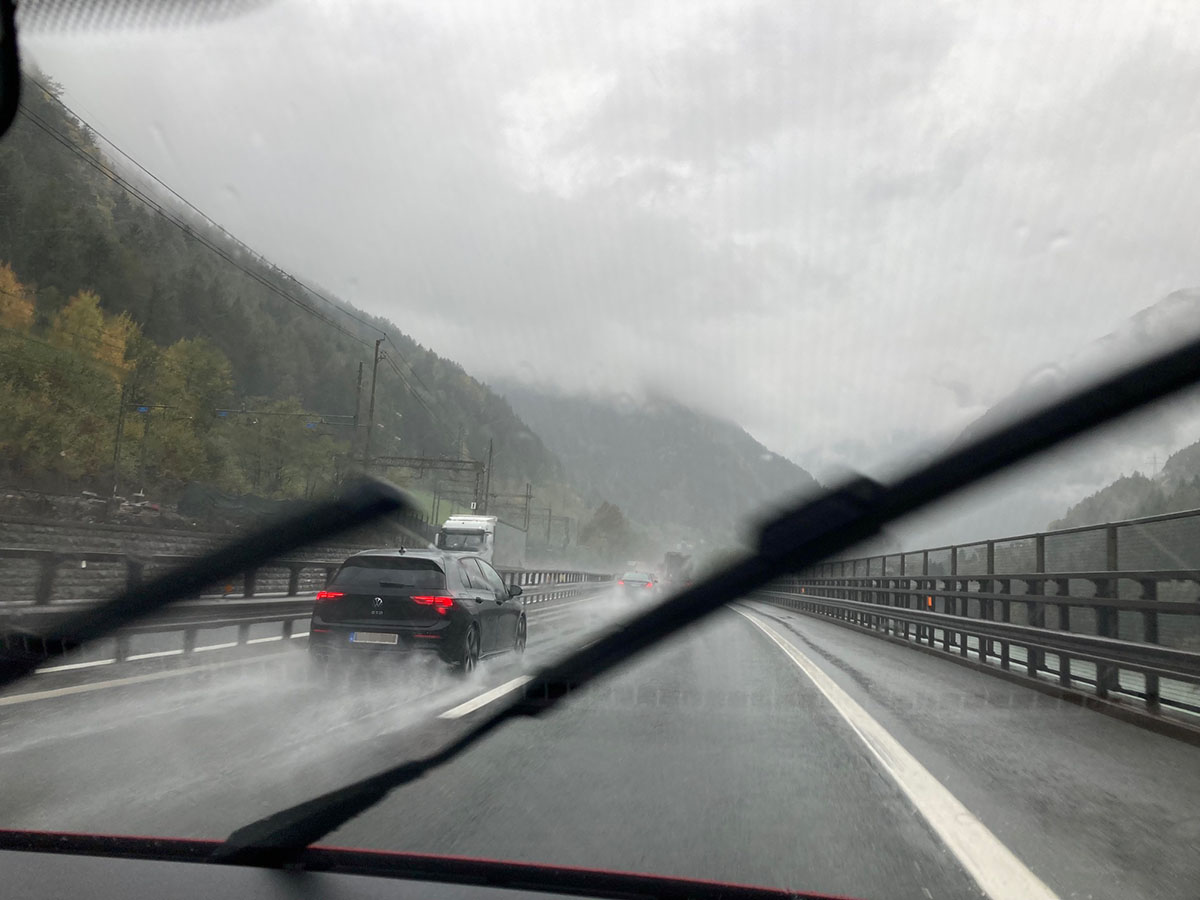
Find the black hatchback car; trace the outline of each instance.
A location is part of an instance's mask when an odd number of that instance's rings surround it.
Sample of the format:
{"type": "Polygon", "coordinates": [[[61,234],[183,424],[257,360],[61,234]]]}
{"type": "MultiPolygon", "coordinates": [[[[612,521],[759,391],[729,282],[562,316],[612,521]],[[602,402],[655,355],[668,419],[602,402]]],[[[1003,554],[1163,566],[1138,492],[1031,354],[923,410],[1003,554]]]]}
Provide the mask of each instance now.
{"type": "Polygon", "coordinates": [[[313,660],[325,663],[391,653],[434,652],[447,662],[469,673],[482,657],[509,651],[524,652],[527,628],[520,586],[507,586],[497,572],[483,559],[433,550],[368,550],[348,558],[315,600],[308,647],[313,660]]]}

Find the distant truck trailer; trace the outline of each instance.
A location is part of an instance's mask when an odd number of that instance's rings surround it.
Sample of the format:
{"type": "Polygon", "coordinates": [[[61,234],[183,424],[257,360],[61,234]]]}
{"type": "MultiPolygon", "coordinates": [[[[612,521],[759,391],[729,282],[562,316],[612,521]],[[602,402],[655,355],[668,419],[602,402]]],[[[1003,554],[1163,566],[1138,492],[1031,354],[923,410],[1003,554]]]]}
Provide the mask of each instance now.
{"type": "Polygon", "coordinates": [[[663,561],[661,578],[665,584],[688,584],[692,579],[692,569],[690,555],[673,551],[665,553],[663,561]]]}
{"type": "Polygon", "coordinates": [[[525,567],[526,557],[527,535],[525,531],[501,520],[495,516],[469,515],[455,515],[448,518],[436,535],[435,544],[438,548],[451,553],[481,557],[498,569],[521,569],[525,567]]]}

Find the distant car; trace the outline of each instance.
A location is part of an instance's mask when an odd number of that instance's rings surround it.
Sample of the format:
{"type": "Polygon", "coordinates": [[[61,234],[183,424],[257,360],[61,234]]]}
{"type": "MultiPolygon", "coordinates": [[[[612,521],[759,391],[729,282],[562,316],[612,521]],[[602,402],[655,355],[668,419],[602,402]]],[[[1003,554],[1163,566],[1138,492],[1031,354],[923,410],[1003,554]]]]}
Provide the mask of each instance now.
{"type": "Polygon", "coordinates": [[[653,573],[637,572],[626,572],[617,579],[617,591],[629,599],[644,599],[654,596],[657,592],[659,584],[653,573]]]}
{"type": "Polygon", "coordinates": [[[314,602],[308,649],[313,660],[325,664],[398,654],[433,653],[466,673],[473,671],[481,658],[505,652],[523,653],[528,629],[519,586],[506,586],[499,574],[483,559],[431,550],[366,550],[347,559],[314,602]]]}

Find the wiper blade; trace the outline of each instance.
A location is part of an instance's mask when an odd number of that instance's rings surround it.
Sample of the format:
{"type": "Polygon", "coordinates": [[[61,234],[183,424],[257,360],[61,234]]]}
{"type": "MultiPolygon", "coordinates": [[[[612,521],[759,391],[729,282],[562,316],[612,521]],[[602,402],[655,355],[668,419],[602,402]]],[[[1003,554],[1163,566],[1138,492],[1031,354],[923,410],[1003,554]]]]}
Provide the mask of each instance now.
{"type": "Polygon", "coordinates": [[[511,718],[545,712],[579,687],[636,656],[639,652],[785,573],[809,566],[876,534],[885,525],[1030,456],[1200,380],[1200,339],[1195,340],[1034,412],[979,439],[952,450],[888,487],[860,477],[788,511],[761,528],[757,552],[670,599],[538,673],[526,686],[522,696],[501,706],[434,754],[402,764],[257,821],[235,831],[213,855],[213,861],[274,866],[293,860],[299,852],[380,801],[391,791],[456,758],[511,718]]]}
{"type": "Polygon", "coordinates": [[[65,620],[53,636],[47,636],[47,653],[39,655],[7,655],[0,649],[0,687],[26,676],[49,659],[67,652],[85,642],[98,639],[177,600],[193,597],[206,587],[271,561],[299,548],[366,524],[383,515],[402,511],[410,507],[401,491],[386,482],[364,478],[336,499],[318,504],[303,514],[272,524],[236,543],[213,552],[184,567],[174,570],[65,620]]]}

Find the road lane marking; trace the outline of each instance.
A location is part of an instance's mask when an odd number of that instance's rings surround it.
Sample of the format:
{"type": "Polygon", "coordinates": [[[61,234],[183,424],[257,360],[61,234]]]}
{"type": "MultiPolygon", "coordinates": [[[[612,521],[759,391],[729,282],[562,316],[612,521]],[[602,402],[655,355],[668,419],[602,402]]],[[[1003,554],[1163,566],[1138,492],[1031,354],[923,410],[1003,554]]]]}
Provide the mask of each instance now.
{"type": "Polygon", "coordinates": [[[0,707],[26,703],[124,686],[182,676],[206,670],[210,670],[262,661],[285,658],[285,654],[272,653],[260,656],[188,667],[92,683],[10,696],[0,696],[0,707]]]}
{"type": "Polygon", "coordinates": [[[278,636],[263,637],[246,640],[247,645],[266,643],[270,642],[283,641],[283,635],[276,635],[278,636]]]}
{"type": "Polygon", "coordinates": [[[470,700],[456,706],[440,714],[437,718],[446,719],[458,719],[499,699],[531,681],[533,676],[519,676],[470,700]]]}
{"type": "Polygon", "coordinates": [[[184,649],[173,649],[169,650],[143,653],[131,655],[126,658],[127,661],[134,661],[180,655],[184,653],[184,649]]]}
{"type": "Polygon", "coordinates": [[[118,661],[114,658],[108,658],[97,660],[40,668],[36,670],[34,674],[42,674],[82,669],[114,664],[118,661]]]}
{"type": "Polygon", "coordinates": [[[201,646],[193,648],[193,652],[201,652],[210,651],[233,648],[239,646],[238,641],[234,641],[210,645],[201,646]]]}
{"type": "Polygon", "coordinates": [[[941,783],[885,729],[811,660],[772,628],[742,609],[733,607],[778,646],[813,683],[868,747],[883,768],[899,786],[971,877],[992,900],[1058,900],[1057,895],[1031,871],[941,783]]]}

